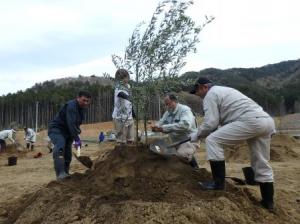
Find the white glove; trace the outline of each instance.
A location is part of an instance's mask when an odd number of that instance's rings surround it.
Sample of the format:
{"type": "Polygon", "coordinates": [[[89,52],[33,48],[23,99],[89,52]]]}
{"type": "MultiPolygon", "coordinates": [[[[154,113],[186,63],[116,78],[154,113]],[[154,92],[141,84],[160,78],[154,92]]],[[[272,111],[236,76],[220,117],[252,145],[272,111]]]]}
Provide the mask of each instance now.
{"type": "Polygon", "coordinates": [[[198,137],[198,133],[196,132],[197,133],[192,133],[190,134],[191,142],[198,142],[199,141],[198,137]]]}

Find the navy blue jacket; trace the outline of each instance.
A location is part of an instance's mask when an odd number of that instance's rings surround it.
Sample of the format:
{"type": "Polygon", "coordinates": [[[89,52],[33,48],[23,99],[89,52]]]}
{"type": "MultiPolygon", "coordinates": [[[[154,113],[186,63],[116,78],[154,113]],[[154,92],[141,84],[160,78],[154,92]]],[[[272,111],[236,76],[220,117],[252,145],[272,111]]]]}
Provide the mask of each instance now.
{"type": "Polygon", "coordinates": [[[67,137],[75,138],[81,133],[80,126],[82,124],[84,117],[84,113],[85,109],[79,107],[78,101],[75,99],[67,102],[60,110],[56,115],[53,120],[49,122],[48,130],[48,134],[49,133],[58,129],[59,129],[62,134],[67,137]]]}

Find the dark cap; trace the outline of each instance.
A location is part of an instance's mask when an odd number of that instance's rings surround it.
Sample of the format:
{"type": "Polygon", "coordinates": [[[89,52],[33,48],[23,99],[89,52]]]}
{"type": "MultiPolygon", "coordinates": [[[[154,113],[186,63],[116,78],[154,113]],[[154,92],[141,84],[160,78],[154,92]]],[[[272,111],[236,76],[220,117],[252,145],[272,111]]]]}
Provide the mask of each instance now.
{"type": "Polygon", "coordinates": [[[199,85],[202,85],[212,83],[210,80],[204,77],[200,77],[196,82],[190,92],[190,94],[195,94],[197,90],[199,85]]]}

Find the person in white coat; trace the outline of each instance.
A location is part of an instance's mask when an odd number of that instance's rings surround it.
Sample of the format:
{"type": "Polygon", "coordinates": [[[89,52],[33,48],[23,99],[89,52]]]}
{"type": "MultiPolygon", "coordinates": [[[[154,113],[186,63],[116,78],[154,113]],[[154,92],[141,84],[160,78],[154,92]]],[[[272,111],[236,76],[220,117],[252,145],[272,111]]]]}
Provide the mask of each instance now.
{"type": "Polygon", "coordinates": [[[213,178],[213,182],[198,182],[204,190],[222,190],[225,186],[225,160],[224,156],[223,145],[233,145],[241,143],[243,141],[247,141],[250,149],[251,162],[251,166],[254,172],[255,179],[260,185],[262,199],[261,204],[272,213],[274,206],[273,198],[274,192],[273,182],[274,182],[272,169],[269,163],[270,157],[270,145],[271,137],[275,132],[275,127],[274,120],[255,102],[237,90],[228,87],[220,86],[215,86],[208,78],[200,77],[197,81],[190,93],[199,96],[203,99],[204,118],[202,123],[198,128],[198,132],[191,135],[192,142],[202,138],[206,138],[207,159],[210,163],[213,178]]]}
{"type": "Polygon", "coordinates": [[[15,143],[15,135],[16,131],[13,129],[9,129],[11,130],[4,130],[0,132],[0,151],[5,151],[6,147],[6,143],[5,141],[6,139],[10,140],[14,145],[15,143]]]}
{"type": "Polygon", "coordinates": [[[36,134],[34,130],[30,128],[25,127],[24,130],[25,134],[24,138],[26,143],[26,147],[27,149],[31,148],[31,150],[34,150],[34,145],[36,141],[36,134]]]}
{"type": "Polygon", "coordinates": [[[134,116],[132,102],[131,97],[132,99],[131,92],[129,81],[130,77],[128,71],[124,69],[117,69],[115,76],[116,81],[114,97],[114,109],[112,115],[114,121],[116,136],[117,143],[123,144],[128,143],[134,143],[134,119],[133,121],[134,116]]]}
{"type": "MultiPolygon", "coordinates": [[[[172,142],[178,142],[189,138],[192,133],[197,133],[197,126],[195,118],[191,110],[188,106],[178,103],[177,96],[173,93],[167,93],[164,98],[164,102],[167,109],[163,116],[157,124],[152,126],[152,131],[159,132],[168,133],[169,136],[172,142]]],[[[181,158],[187,161],[194,168],[198,168],[198,164],[194,156],[196,149],[200,146],[196,143],[192,143],[189,141],[180,145],[176,149],[176,155],[181,158]]]]}

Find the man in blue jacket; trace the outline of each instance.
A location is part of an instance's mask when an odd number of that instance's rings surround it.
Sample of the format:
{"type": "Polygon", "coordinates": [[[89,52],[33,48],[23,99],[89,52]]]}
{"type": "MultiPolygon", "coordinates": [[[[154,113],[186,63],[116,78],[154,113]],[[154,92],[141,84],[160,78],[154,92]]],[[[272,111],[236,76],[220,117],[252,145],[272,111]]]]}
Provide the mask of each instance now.
{"type": "Polygon", "coordinates": [[[48,129],[48,135],[54,145],[53,152],[54,166],[56,174],[58,180],[61,180],[69,176],[69,169],[72,157],[72,143],[78,136],[81,132],[80,127],[84,118],[84,113],[85,109],[89,106],[91,99],[91,94],[85,91],[80,91],[75,99],[68,101],[60,110],[49,124],[48,129]]]}

